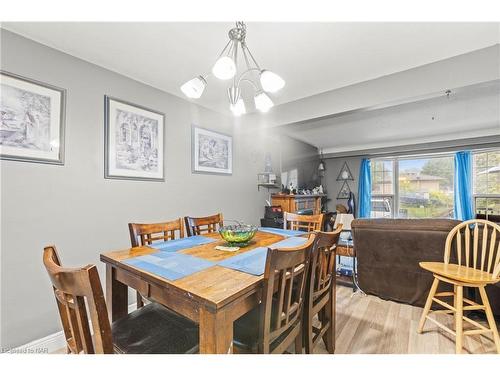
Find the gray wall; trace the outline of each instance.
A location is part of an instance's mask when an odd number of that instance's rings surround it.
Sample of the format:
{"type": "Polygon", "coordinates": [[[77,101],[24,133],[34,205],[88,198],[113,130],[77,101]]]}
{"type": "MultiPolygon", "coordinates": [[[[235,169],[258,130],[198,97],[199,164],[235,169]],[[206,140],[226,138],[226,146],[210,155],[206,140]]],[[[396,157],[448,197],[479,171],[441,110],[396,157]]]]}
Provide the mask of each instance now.
{"type": "Polygon", "coordinates": [[[328,206],[328,211],[335,211],[335,206],[338,204],[342,204],[347,207],[347,200],[343,199],[337,200],[336,198],[343,184],[343,181],[336,181],[336,180],[344,163],[346,161],[355,181],[347,181],[351,191],[355,194],[356,204],[358,200],[358,188],[359,170],[362,157],[360,156],[353,156],[355,157],[325,159],[325,176],[322,181],[327,193],[329,199],[328,206]]]}
{"type": "Polygon", "coordinates": [[[319,162],[319,157],[318,150],[316,147],[289,137],[283,135],[280,137],[282,150],[282,162],[281,169],[284,171],[289,171],[297,168],[298,186],[300,188],[311,188],[317,186],[317,169],[319,162]]]}
{"type": "MultiPolygon", "coordinates": [[[[66,265],[73,266],[91,263],[98,264],[103,282],[103,268],[99,261],[100,252],[129,246],[127,222],[150,222],[167,220],[186,215],[204,215],[222,211],[226,219],[236,219],[256,224],[263,215],[263,207],[268,196],[267,191],[257,192],[257,173],[264,169],[264,154],[271,151],[275,171],[281,163],[279,138],[260,132],[251,136],[243,133],[231,117],[226,117],[161,91],[1,29],[1,69],[67,89],[66,130],[66,153],[64,166],[8,161],[1,161],[1,338],[2,347],[16,346],[61,330],[59,319],[48,278],[42,264],[42,250],[45,245],[56,244],[66,265]],[[165,143],[165,182],[146,182],[104,179],[103,101],[106,94],[164,112],[166,116],[165,143]],[[191,123],[233,135],[234,151],[233,176],[220,176],[191,173],[191,123]]],[[[299,156],[303,149],[295,141],[283,154],[299,156]]]]}

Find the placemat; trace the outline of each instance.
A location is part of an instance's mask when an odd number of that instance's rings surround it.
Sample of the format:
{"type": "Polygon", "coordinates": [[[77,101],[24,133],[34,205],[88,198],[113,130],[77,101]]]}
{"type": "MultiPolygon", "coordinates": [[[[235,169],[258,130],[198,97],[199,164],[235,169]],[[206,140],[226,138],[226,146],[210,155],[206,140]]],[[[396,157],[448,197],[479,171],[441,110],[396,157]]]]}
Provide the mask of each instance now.
{"type": "Polygon", "coordinates": [[[167,241],[159,242],[148,245],[150,247],[157,249],[161,251],[174,252],[185,249],[190,248],[201,245],[211,243],[218,240],[200,235],[196,236],[183,238],[167,241]]]}
{"type": "Polygon", "coordinates": [[[260,226],[259,231],[275,234],[281,235],[287,237],[298,236],[306,234],[307,232],[295,230],[288,230],[280,228],[265,227],[261,227],[260,226]]]}
{"type": "Polygon", "coordinates": [[[159,252],[154,254],[146,255],[124,260],[123,263],[133,266],[142,270],[164,278],[173,281],[192,274],[215,265],[215,263],[204,259],[185,254],[172,252],[159,252]]]}
{"type": "Polygon", "coordinates": [[[275,248],[285,248],[296,247],[304,244],[308,239],[304,237],[290,237],[275,243],[274,243],[268,246],[270,247],[275,248]]]}
{"type": "Polygon", "coordinates": [[[264,272],[268,247],[259,247],[249,251],[224,260],[218,263],[218,265],[228,268],[233,269],[258,276],[262,275],[264,272]]]}

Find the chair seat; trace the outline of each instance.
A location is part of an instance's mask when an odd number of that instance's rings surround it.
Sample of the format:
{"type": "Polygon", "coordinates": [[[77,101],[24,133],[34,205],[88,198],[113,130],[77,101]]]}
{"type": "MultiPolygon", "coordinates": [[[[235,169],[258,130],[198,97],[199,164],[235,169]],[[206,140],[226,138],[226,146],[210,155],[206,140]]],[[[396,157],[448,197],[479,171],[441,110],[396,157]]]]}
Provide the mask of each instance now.
{"type": "Polygon", "coordinates": [[[500,281],[500,279],[494,279],[492,274],[472,268],[455,264],[447,264],[439,262],[419,262],[420,267],[440,276],[444,277],[448,279],[466,283],[483,285],[486,284],[492,284],[500,281]]]}
{"type": "MultiPolygon", "coordinates": [[[[235,346],[249,352],[257,353],[258,349],[257,345],[259,337],[260,313],[260,307],[256,307],[244,315],[234,322],[233,341],[235,346]]],[[[283,333],[271,343],[270,352],[271,352],[280,344],[295,327],[297,325],[294,325],[283,333]]]]}
{"type": "Polygon", "coordinates": [[[199,333],[198,326],[189,320],[176,314],[157,303],[150,303],[145,306],[116,321],[112,325],[112,333],[115,352],[125,354],[171,354],[194,353],[198,352],[199,333]]]}

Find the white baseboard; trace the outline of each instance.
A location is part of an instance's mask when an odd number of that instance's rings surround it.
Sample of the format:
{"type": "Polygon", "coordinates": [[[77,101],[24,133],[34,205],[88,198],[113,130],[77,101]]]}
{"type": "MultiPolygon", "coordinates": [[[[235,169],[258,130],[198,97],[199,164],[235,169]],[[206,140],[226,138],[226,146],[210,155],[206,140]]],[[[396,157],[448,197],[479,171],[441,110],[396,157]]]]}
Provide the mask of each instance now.
{"type": "MultiPolygon", "coordinates": [[[[63,330],[60,331],[47,336],[30,342],[10,350],[6,353],[17,354],[15,353],[26,354],[47,354],[56,352],[61,350],[66,347],[66,341],[63,330]]],[[[136,309],[136,303],[128,305],[128,314],[136,309]]]]}

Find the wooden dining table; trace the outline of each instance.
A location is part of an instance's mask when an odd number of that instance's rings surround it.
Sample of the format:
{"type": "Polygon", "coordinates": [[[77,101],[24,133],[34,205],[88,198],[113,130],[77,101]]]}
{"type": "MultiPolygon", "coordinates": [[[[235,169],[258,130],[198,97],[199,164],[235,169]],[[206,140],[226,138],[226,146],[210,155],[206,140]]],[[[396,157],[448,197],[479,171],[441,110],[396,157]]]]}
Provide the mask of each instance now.
{"type": "MultiPolygon", "coordinates": [[[[106,264],[106,297],[109,315],[113,322],[128,313],[128,287],[135,289],[145,297],[159,303],[199,324],[199,343],[200,353],[233,353],[233,322],[260,304],[263,275],[259,276],[216,265],[176,280],[172,281],[123,262],[128,259],[156,253],[161,250],[146,246],[102,253],[99,259],[106,264]]],[[[179,252],[214,262],[218,262],[258,247],[268,246],[286,238],[277,234],[258,231],[249,245],[235,252],[228,252],[215,249],[216,246],[226,244],[217,233],[203,234],[217,241],[181,250],[179,252]]]]}

